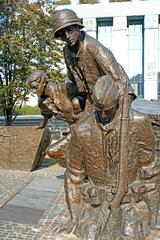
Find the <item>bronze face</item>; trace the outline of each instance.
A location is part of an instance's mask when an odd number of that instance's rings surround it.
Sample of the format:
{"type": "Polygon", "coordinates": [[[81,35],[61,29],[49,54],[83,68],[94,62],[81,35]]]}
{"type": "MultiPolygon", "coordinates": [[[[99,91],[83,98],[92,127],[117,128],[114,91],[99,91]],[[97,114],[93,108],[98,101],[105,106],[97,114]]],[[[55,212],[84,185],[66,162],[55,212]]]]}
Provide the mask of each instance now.
{"type": "Polygon", "coordinates": [[[41,70],[37,70],[35,71],[28,77],[27,81],[29,85],[33,92],[37,94],[39,96],[43,95],[45,87],[47,83],[47,76],[44,71],[41,70]]]}
{"type": "Polygon", "coordinates": [[[59,32],[59,37],[64,41],[68,43],[68,45],[73,46],[71,47],[75,46],[78,41],[79,37],[79,34],[80,30],[78,25],[72,25],[70,26],[69,26],[65,28],[60,31],[59,32]]]}
{"type": "Polygon", "coordinates": [[[55,12],[53,24],[54,37],[58,38],[61,34],[61,30],[62,30],[67,27],[74,25],[78,25],[80,29],[84,27],[82,23],[80,17],[79,19],[77,15],[73,10],[69,9],[61,9],[63,10],[59,10],[55,12]]]}
{"type": "Polygon", "coordinates": [[[114,104],[116,105],[111,108],[107,110],[99,110],[97,109],[96,111],[97,115],[98,119],[97,117],[98,122],[102,123],[101,124],[105,125],[111,121],[114,117],[116,113],[117,109],[117,106],[119,105],[114,104]]]}
{"type": "Polygon", "coordinates": [[[43,95],[46,84],[46,81],[44,79],[40,79],[36,81],[30,83],[29,85],[33,92],[37,94],[39,96],[43,95]]]}

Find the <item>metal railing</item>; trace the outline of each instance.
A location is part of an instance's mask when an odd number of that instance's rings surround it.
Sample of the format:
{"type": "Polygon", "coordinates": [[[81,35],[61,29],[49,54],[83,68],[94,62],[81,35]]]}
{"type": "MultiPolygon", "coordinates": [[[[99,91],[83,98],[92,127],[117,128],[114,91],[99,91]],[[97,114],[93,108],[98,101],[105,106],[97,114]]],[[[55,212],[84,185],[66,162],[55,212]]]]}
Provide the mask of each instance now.
{"type": "MultiPolygon", "coordinates": [[[[50,119],[47,125],[47,126],[51,132],[52,136],[52,138],[57,139],[58,139],[63,136],[69,132],[68,124],[65,121],[59,120],[53,117],[54,118],[50,119]]],[[[13,123],[12,126],[37,126],[42,122],[43,118],[43,116],[39,115],[24,115],[22,116],[18,116],[13,123]]],[[[0,117],[0,126],[5,126],[5,121],[4,117],[0,117]]]]}
{"type": "MultiPolygon", "coordinates": [[[[15,126],[35,126],[40,124],[41,121],[42,123],[43,117],[40,115],[34,115],[36,116],[30,115],[25,115],[23,116],[17,116],[17,117],[13,123],[12,125],[15,126]]],[[[5,125],[5,121],[4,117],[0,117],[0,126],[1,126],[5,125]]]]}

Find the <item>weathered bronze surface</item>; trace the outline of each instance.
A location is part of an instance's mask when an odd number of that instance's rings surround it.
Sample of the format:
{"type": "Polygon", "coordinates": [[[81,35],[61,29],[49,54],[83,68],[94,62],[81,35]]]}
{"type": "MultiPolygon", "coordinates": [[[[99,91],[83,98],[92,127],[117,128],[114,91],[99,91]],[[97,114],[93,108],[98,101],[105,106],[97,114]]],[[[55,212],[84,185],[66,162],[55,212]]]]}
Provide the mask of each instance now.
{"type": "Polygon", "coordinates": [[[53,143],[46,149],[46,153],[49,157],[54,159],[57,160],[62,160],[64,161],[64,165],[65,167],[66,152],[67,154],[68,145],[71,138],[71,134],[69,133],[68,135],[61,138],[57,141],[53,143]]]}
{"type": "Polygon", "coordinates": [[[38,127],[40,128],[44,128],[47,122],[47,119],[49,119],[54,116],[66,121],[70,124],[75,122],[79,117],[79,113],[82,111],[85,99],[83,100],[81,96],[78,96],[77,91],[77,86],[74,84],[69,82],[65,83],[60,83],[58,84],[51,81],[48,81],[47,76],[44,71],[40,70],[37,70],[30,75],[27,80],[30,87],[39,97],[38,103],[41,110],[42,115],[44,116],[44,120],[43,123],[38,127]]]}
{"type": "MultiPolygon", "coordinates": [[[[106,75],[110,75],[113,79],[118,88],[120,93],[123,94],[126,83],[129,80],[127,75],[122,67],[116,60],[112,52],[95,39],[90,36],[83,31],[80,31],[81,27],[77,24],[78,18],[77,18],[76,22],[72,22],[71,17],[74,11],[67,9],[63,9],[56,12],[53,25],[55,37],[58,37],[67,43],[64,48],[64,56],[66,65],[68,72],[68,77],[71,81],[77,85],[78,91],[80,93],[87,93],[87,96],[90,103],[92,103],[92,99],[91,97],[94,85],[100,76],[106,75]],[[61,23],[60,30],[57,26],[60,21],[61,23]]],[[[131,87],[129,87],[129,92],[134,99],[135,96],[131,87]]]]}
{"type": "Polygon", "coordinates": [[[37,131],[34,126],[10,126],[12,127],[6,126],[8,127],[0,127],[0,153],[1,151],[0,158],[0,168],[5,169],[12,169],[26,171],[30,171],[32,170],[40,164],[41,160],[44,158],[45,154],[45,150],[49,143],[50,139],[50,134],[47,129],[45,129],[37,131]]]}
{"type": "MultiPolygon", "coordinates": [[[[47,76],[44,71],[38,70],[30,75],[27,80],[30,87],[35,93],[39,96],[38,105],[44,118],[43,122],[36,129],[41,129],[45,127],[48,122],[48,120],[54,116],[60,119],[65,120],[68,124],[72,124],[76,122],[81,116],[83,110],[85,106],[85,94],[83,97],[77,93],[77,88],[75,84],[69,82],[63,83],[58,84],[51,81],[48,81],[47,76]]],[[[50,158],[57,159],[64,159],[66,154],[66,150],[68,143],[70,137],[66,137],[54,144],[52,144],[48,147],[46,152],[50,158]]]]}
{"type": "MultiPolygon", "coordinates": [[[[153,236],[151,233],[155,228],[159,234],[160,224],[158,221],[158,216],[160,200],[160,158],[159,150],[160,142],[160,116],[152,114],[144,114],[131,109],[131,103],[136,97],[129,85],[129,80],[127,75],[122,67],[116,60],[111,52],[96,40],[91,37],[81,30],[83,27],[80,20],[72,10],[66,9],[56,11],[53,28],[55,36],[66,42],[64,49],[64,56],[69,78],[76,90],[73,95],[68,93],[65,97],[71,102],[70,115],[64,116],[63,113],[64,109],[57,110],[70,125],[71,139],[69,143],[66,162],[65,183],[64,187],[67,206],[69,211],[71,221],[69,225],[61,226],[57,226],[55,230],[65,231],[69,234],[67,239],[94,240],[145,240],[153,236]],[[78,117],[74,119],[73,114],[75,114],[72,100],[77,98],[82,100],[83,106],[78,113],[78,117]]],[[[43,88],[43,91],[37,91],[42,96],[46,95],[48,99],[49,97],[43,88]]],[[[59,98],[59,104],[65,104],[65,98],[59,98]]],[[[55,153],[55,149],[52,145],[52,153],[55,153]]],[[[45,101],[41,101],[48,107],[45,101]]],[[[57,149],[61,145],[57,143],[57,149]]],[[[55,100],[58,97],[51,97],[55,100]]],[[[61,95],[61,89],[58,94],[61,95]]]]}
{"type": "MultiPolygon", "coordinates": [[[[65,187],[67,204],[70,212],[73,225],[72,232],[81,239],[89,240],[90,239],[103,239],[107,240],[124,239],[132,239],[141,240],[146,238],[152,228],[157,228],[157,215],[159,208],[159,175],[160,171],[159,164],[159,158],[155,150],[155,138],[149,117],[130,109],[128,113],[128,128],[126,124],[127,119],[125,106],[119,102],[119,107],[114,111],[102,109],[102,105],[106,106],[111,101],[113,90],[107,94],[104,102],[103,94],[97,98],[98,108],[101,104],[101,108],[88,114],[85,118],[81,119],[72,130],[72,136],[69,150],[65,180],[65,187]],[[102,118],[100,114],[105,112],[109,114],[102,118]],[[126,156],[127,157],[126,168],[124,168],[126,156]],[[128,139],[127,137],[123,131],[127,131],[128,139]],[[125,121],[124,129],[122,124],[125,121]]],[[[98,91],[107,92],[107,88],[105,89],[105,85],[101,84],[100,80],[106,80],[101,78],[97,82],[95,87],[99,87],[98,91]]]]}

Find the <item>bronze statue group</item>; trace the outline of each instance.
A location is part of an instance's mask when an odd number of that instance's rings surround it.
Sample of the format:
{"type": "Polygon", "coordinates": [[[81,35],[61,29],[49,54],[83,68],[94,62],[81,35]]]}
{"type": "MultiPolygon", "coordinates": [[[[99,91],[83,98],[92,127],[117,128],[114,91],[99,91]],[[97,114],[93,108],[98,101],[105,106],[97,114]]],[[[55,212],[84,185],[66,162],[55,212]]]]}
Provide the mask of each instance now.
{"type": "MultiPolygon", "coordinates": [[[[59,38],[66,42],[64,49],[64,57],[67,69],[68,79],[65,83],[55,83],[48,81],[46,74],[40,70],[35,71],[28,79],[28,83],[33,90],[39,97],[39,106],[44,117],[44,121],[38,128],[43,128],[47,123],[48,119],[54,116],[64,120],[69,124],[70,132],[70,138],[68,146],[64,184],[66,202],[70,214],[71,226],[66,227],[66,231],[70,232],[80,239],[85,240],[143,240],[150,235],[150,231],[159,228],[157,221],[160,199],[159,179],[160,171],[159,163],[160,159],[156,149],[157,139],[156,139],[151,117],[135,111],[131,107],[131,103],[136,97],[129,83],[128,77],[121,65],[117,62],[112,52],[82,30],[84,26],[74,11],[67,9],[56,11],[54,18],[53,28],[55,38],[59,38]]],[[[159,127],[159,123],[157,119],[157,127],[159,127]]]]}

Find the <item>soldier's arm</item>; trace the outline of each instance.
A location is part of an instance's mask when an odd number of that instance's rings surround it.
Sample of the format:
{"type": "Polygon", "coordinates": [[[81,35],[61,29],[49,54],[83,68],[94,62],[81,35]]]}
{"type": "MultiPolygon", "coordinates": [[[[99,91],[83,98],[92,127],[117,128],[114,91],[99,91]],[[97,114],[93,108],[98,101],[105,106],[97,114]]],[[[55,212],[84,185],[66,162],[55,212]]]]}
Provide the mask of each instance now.
{"type": "Polygon", "coordinates": [[[146,166],[154,161],[155,155],[155,138],[150,121],[149,117],[148,116],[144,116],[142,120],[140,122],[138,127],[139,141],[138,140],[139,148],[139,156],[140,162],[142,166],[146,166]]]}
{"type": "MultiPolygon", "coordinates": [[[[102,68],[103,73],[107,73],[110,74],[115,83],[119,90],[120,94],[123,94],[127,82],[129,82],[129,80],[128,76],[122,66],[119,64],[111,51],[103,46],[104,45],[99,44],[96,48],[98,50],[94,52],[94,56],[97,63],[97,67],[98,65],[101,70],[102,68]]],[[[132,88],[129,83],[129,92],[132,96],[133,93],[133,98],[135,98],[135,96],[134,92],[132,88]]]]}
{"type": "Polygon", "coordinates": [[[38,99],[38,107],[40,108],[41,114],[44,118],[43,119],[43,120],[38,127],[35,128],[37,129],[41,129],[45,128],[46,124],[47,125],[49,118],[50,120],[53,116],[53,112],[48,108],[47,102],[47,98],[46,96],[44,97],[40,96],[38,99]]]}
{"type": "Polygon", "coordinates": [[[45,128],[48,122],[48,118],[44,116],[42,123],[38,124],[40,125],[35,128],[37,129],[41,129],[45,128]]]}
{"type": "Polygon", "coordinates": [[[139,153],[140,171],[141,177],[144,179],[150,178],[158,174],[159,174],[160,170],[159,166],[157,166],[157,159],[155,155],[156,151],[156,145],[155,138],[150,121],[151,120],[147,117],[149,116],[145,116],[143,120],[139,126],[138,130],[139,136],[139,142],[138,140],[139,146],[139,153]]]}

